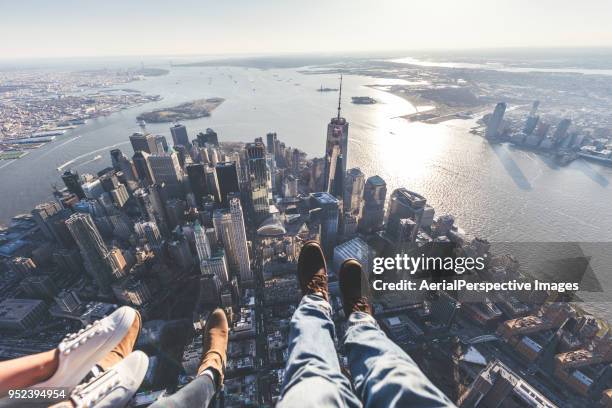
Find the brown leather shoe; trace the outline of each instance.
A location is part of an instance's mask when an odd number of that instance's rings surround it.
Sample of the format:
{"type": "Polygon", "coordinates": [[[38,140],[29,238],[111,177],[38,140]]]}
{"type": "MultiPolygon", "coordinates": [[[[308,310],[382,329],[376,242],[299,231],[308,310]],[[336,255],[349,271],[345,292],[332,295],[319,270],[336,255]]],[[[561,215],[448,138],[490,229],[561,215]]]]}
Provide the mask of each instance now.
{"type": "Polygon", "coordinates": [[[299,256],[297,272],[300,285],[303,295],[314,294],[322,296],[325,300],[329,300],[328,277],[326,263],[322,248],[318,242],[314,241],[307,241],[302,248],[299,256]]]}
{"type": "Polygon", "coordinates": [[[355,259],[347,259],[341,266],[339,273],[339,286],[341,294],[345,316],[348,318],[350,314],[357,311],[362,312],[372,315],[372,310],[368,298],[368,292],[369,294],[367,279],[363,271],[361,264],[355,259]]]}
{"type": "Polygon", "coordinates": [[[202,341],[203,351],[202,360],[198,369],[198,376],[209,367],[216,372],[218,380],[216,388],[220,388],[223,383],[225,367],[227,358],[226,354],[227,352],[229,327],[226,315],[223,309],[216,308],[209,316],[203,329],[203,337],[202,341]]]}
{"type": "Polygon", "coordinates": [[[132,351],[139,335],[142,325],[142,321],[140,313],[136,310],[136,317],[133,322],[127,333],[118,345],[101,360],[96,364],[104,371],[109,369],[129,355],[132,351]]]}

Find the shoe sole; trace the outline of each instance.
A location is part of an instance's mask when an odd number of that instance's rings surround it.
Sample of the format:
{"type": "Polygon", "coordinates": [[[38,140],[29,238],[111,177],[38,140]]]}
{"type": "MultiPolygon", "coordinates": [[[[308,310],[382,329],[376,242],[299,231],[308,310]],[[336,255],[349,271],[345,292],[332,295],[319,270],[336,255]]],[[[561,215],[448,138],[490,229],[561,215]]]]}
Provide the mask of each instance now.
{"type": "MultiPolygon", "coordinates": [[[[314,240],[308,240],[303,244],[302,249],[307,246],[311,245],[316,247],[319,251],[322,258],[324,270],[328,271],[327,266],[325,255],[323,249],[321,245],[318,241],[314,240]]],[[[302,286],[302,281],[301,277],[302,273],[300,271],[300,267],[299,256],[298,259],[298,270],[297,268],[298,276],[298,281],[303,292],[302,286]]],[[[301,255],[301,250],[300,253],[301,255]]]]}
{"type": "Polygon", "coordinates": [[[339,285],[342,296],[343,297],[342,283],[343,279],[343,274],[344,276],[343,270],[350,264],[354,264],[360,268],[359,279],[360,292],[362,296],[370,297],[370,293],[367,276],[365,274],[363,267],[359,261],[353,258],[349,258],[342,263],[338,272],[339,285]]]}

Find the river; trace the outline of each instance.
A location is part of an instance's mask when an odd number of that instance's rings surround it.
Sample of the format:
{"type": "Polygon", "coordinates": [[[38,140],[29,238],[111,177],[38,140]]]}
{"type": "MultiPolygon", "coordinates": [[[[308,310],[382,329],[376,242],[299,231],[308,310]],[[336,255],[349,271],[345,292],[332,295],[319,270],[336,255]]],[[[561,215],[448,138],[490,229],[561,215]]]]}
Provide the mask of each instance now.
{"type": "MultiPolygon", "coordinates": [[[[435,209],[437,214],[452,213],[461,227],[471,234],[497,241],[578,241],[591,242],[612,241],[612,168],[578,160],[560,169],[548,157],[502,145],[490,145],[483,138],[467,133],[474,120],[454,120],[438,124],[408,122],[398,116],[415,112],[415,106],[401,98],[365,85],[394,83],[390,80],[355,76],[344,76],[342,113],[349,122],[349,167],[359,166],[367,176],[377,174],[387,181],[389,192],[401,185],[421,193],[435,209]],[[350,96],[371,96],[380,102],[372,105],[353,105],[350,96]]],[[[327,122],[336,114],[337,92],[316,92],[319,87],[338,87],[336,75],[305,75],[293,69],[259,69],[214,67],[174,67],[168,75],[132,83],[128,86],[151,94],[161,94],[163,100],[95,119],[18,160],[0,163],[0,183],[2,190],[0,222],[7,222],[16,214],[29,211],[36,204],[50,197],[52,183],[62,184],[56,168],[74,159],[70,166],[81,173],[94,172],[110,164],[109,149],[117,147],[132,155],[128,136],[139,129],[135,119],[139,113],[200,98],[221,97],[226,100],[210,117],[184,122],[191,137],[209,127],[217,131],[221,141],[249,141],[273,131],[289,146],[298,147],[313,157],[323,154],[327,122]],[[99,154],[103,159],[93,160],[99,154]]],[[[169,124],[148,124],[149,132],[166,135],[170,143],[169,124]]]]}

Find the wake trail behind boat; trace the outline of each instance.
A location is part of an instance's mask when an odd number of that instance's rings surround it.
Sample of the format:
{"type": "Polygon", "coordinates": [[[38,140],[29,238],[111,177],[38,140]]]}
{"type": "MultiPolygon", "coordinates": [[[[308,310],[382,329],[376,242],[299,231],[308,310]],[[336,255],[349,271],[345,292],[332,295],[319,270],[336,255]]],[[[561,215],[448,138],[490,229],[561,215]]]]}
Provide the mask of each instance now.
{"type": "MultiPolygon", "coordinates": [[[[99,152],[130,143],[130,141],[125,141],[127,142],[122,142],[100,148],[78,156],[64,163],[57,168],[58,171],[63,171],[64,168],[76,162],[81,159],[85,158],[99,152]]],[[[89,162],[86,162],[79,165],[83,165],[89,162]]],[[[98,159],[93,159],[96,160],[98,159]]]]}

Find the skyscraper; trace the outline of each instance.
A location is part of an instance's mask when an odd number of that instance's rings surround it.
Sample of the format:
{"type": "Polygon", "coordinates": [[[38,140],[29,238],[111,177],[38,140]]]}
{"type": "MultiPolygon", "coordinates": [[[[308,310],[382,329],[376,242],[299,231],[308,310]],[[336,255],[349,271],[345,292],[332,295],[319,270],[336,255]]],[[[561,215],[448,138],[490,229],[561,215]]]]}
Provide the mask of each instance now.
{"type": "Polygon", "coordinates": [[[194,232],[195,244],[198,257],[200,264],[205,260],[210,258],[211,254],[211,249],[205,229],[201,226],[199,222],[196,222],[194,226],[194,232]]]}
{"type": "Polygon", "coordinates": [[[200,264],[200,268],[202,275],[213,274],[218,277],[222,284],[228,283],[229,279],[229,271],[224,249],[221,248],[216,251],[212,253],[208,259],[204,259],[200,264]]]}
{"type": "Polygon", "coordinates": [[[236,164],[235,162],[223,162],[217,164],[215,167],[222,203],[224,206],[228,206],[228,194],[233,193],[240,193],[238,174],[236,164]]]}
{"type": "Polygon", "coordinates": [[[385,181],[377,175],[375,175],[367,179],[364,189],[364,203],[362,215],[359,226],[362,231],[366,233],[370,233],[381,230],[383,225],[385,202],[387,190],[385,181]]]}
{"type": "Polygon", "coordinates": [[[205,165],[201,163],[194,163],[186,165],[186,170],[188,177],[189,184],[191,191],[194,195],[198,207],[201,207],[203,203],[203,197],[208,194],[208,190],[207,186],[206,181],[205,165]]]}
{"type": "Polygon", "coordinates": [[[221,203],[221,199],[219,182],[218,180],[216,171],[214,167],[206,166],[205,165],[204,169],[208,194],[212,196],[217,203],[221,203]]]}
{"type": "Polygon", "coordinates": [[[531,135],[534,131],[539,121],[539,116],[529,116],[526,121],[523,131],[526,135],[531,135]]]}
{"type": "Polygon", "coordinates": [[[160,154],[167,153],[169,149],[168,148],[167,140],[166,140],[165,136],[161,135],[156,135],[154,136],[156,149],[154,150],[152,154],[160,154]]]}
{"type": "Polygon", "coordinates": [[[339,198],[342,198],[343,182],[342,170],[343,164],[343,160],[340,151],[340,146],[334,145],[325,157],[325,177],[324,181],[325,185],[325,191],[339,198]]]}
{"type": "Polygon", "coordinates": [[[184,125],[176,124],[170,128],[171,133],[174,145],[181,145],[188,149],[192,148],[190,143],[186,128],[184,125]]]}
{"type": "Polygon", "coordinates": [[[80,199],[85,198],[85,194],[81,185],[80,179],[78,173],[72,170],[67,170],[62,174],[62,179],[68,191],[76,195],[80,199]]]}
{"type": "Polygon", "coordinates": [[[55,236],[48,222],[48,218],[59,212],[62,208],[60,204],[56,202],[46,202],[38,205],[31,211],[32,215],[37,225],[43,234],[47,239],[54,240],[55,236]]]}
{"type": "Polygon", "coordinates": [[[276,154],[277,134],[272,132],[266,134],[266,141],[267,142],[266,146],[267,150],[268,153],[274,155],[276,154]]]}
{"type": "Polygon", "coordinates": [[[155,137],[151,134],[137,133],[133,133],[129,138],[134,152],[142,151],[151,154],[157,153],[157,149],[155,137]]]}
{"type": "Polygon", "coordinates": [[[137,180],[137,176],[136,171],[132,162],[120,149],[113,149],[110,153],[113,167],[117,172],[122,171],[126,180],[133,181],[137,180]]]}
{"type": "Polygon", "coordinates": [[[205,147],[206,144],[212,145],[217,147],[219,146],[218,137],[217,133],[212,129],[211,128],[207,128],[205,132],[205,133],[200,132],[197,136],[197,140],[200,147],[205,147]]]}
{"type": "Polygon", "coordinates": [[[225,249],[230,268],[239,272],[242,285],[253,281],[253,274],[251,270],[243,212],[238,198],[231,198],[229,205],[229,210],[224,209],[216,210],[213,219],[213,224],[216,232],[225,249]]]}
{"type": "Polygon", "coordinates": [[[101,290],[108,292],[112,281],[121,276],[122,272],[109,251],[90,215],[82,213],[75,213],[68,218],[66,224],[78,246],[84,262],[85,268],[95,281],[101,290]]]}
{"type": "Polygon", "coordinates": [[[169,197],[176,198],[184,197],[183,186],[183,171],[179,163],[178,158],[175,152],[158,154],[148,156],[147,161],[151,170],[152,181],[158,184],[164,183],[169,197]]]}
{"type": "Polygon", "coordinates": [[[411,228],[410,244],[414,243],[416,238],[417,233],[420,227],[426,203],[426,199],[422,196],[404,188],[400,188],[393,191],[390,198],[389,203],[386,231],[389,239],[394,243],[406,238],[401,235],[406,232],[406,228],[411,228]],[[406,222],[401,221],[407,218],[414,222],[414,227],[408,226],[406,222]]]}
{"type": "Polygon", "coordinates": [[[69,218],[72,213],[69,209],[64,208],[56,213],[48,217],[45,221],[46,224],[58,243],[67,248],[71,247],[75,244],[74,240],[67,227],[65,221],[69,218]]]}
{"type": "Polygon", "coordinates": [[[365,183],[365,174],[358,168],[352,168],[347,172],[347,176],[345,180],[344,196],[343,201],[343,207],[344,211],[355,215],[359,218],[361,216],[365,183]]]}
{"type": "Polygon", "coordinates": [[[152,177],[150,165],[148,159],[150,155],[146,152],[142,151],[136,151],[134,154],[132,159],[138,180],[147,184],[147,185],[152,183],[152,177]]]}
{"type": "Polygon", "coordinates": [[[262,219],[269,213],[268,169],[266,161],[265,145],[260,141],[246,144],[246,152],[250,186],[251,204],[256,217],[262,219]]]}
{"type": "Polygon", "coordinates": [[[409,218],[404,218],[399,220],[396,240],[393,241],[397,253],[404,253],[410,248],[413,243],[415,238],[418,231],[416,222],[409,218]]]}
{"type": "Polygon", "coordinates": [[[327,129],[327,134],[325,155],[326,163],[325,174],[324,178],[326,191],[337,197],[342,197],[343,178],[346,173],[346,164],[348,160],[348,132],[349,124],[345,118],[341,117],[342,76],[341,76],[338,104],[338,110],[337,117],[331,119],[327,129]],[[339,180],[337,174],[341,175],[339,180]],[[336,170],[337,166],[340,169],[336,170]]]}
{"type": "Polygon", "coordinates": [[[567,133],[569,128],[571,124],[571,120],[566,118],[561,120],[557,126],[553,135],[553,140],[558,144],[562,143],[567,136],[567,133]]]}
{"type": "Polygon", "coordinates": [[[150,221],[146,222],[139,222],[134,225],[134,229],[139,238],[144,240],[148,243],[154,248],[159,248],[162,243],[162,237],[159,229],[157,225],[154,221],[150,221]]]}
{"type": "Polygon", "coordinates": [[[335,245],[337,241],[339,216],[339,200],[327,192],[318,192],[310,194],[310,204],[312,212],[320,223],[320,237],[321,244],[327,257],[331,257],[335,245]]]}
{"type": "Polygon", "coordinates": [[[506,109],[506,103],[501,102],[496,105],[493,113],[490,117],[486,127],[485,136],[488,139],[494,139],[500,136],[502,125],[503,120],[506,109]]]}

